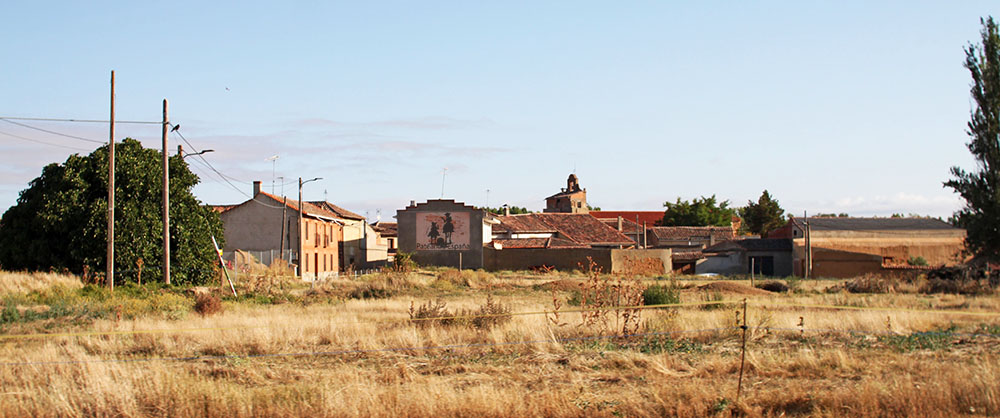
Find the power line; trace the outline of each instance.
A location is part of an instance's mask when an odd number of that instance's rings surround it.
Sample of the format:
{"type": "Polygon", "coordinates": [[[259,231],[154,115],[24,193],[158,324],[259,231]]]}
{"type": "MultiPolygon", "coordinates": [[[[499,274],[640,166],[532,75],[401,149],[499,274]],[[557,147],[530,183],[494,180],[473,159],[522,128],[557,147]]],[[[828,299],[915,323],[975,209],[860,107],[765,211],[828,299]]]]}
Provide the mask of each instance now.
{"type": "MultiPolygon", "coordinates": [[[[242,189],[233,184],[229,179],[227,175],[224,174],[211,165],[206,158],[202,154],[198,154],[199,150],[190,143],[179,130],[172,130],[172,132],[177,134],[183,141],[186,144],[190,147],[195,154],[210,170],[219,175],[222,180],[235,190],[256,203],[270,208],[279,209],[284,208],[281,206],[271,205],[257,200],[255,196],[251,196],[242,189]]],[[[301,201],[299,202],[300,210],[303,210],[301,201]]],[[[239,181],[235,177],[234,180],[239,181]]],[[[171,124],[173,126],[177,125],[171,124]]]]}
{"type": "Polygon", "coordinates": [[[24,137],[18,135],[12,134],[6,132],[0,131],[0,134],[8,136],[14,138],[32,142],[46,145],[75,150],[87,152],[91,151],[91,150],[69,146],[47,142],[30,138],[24,137]]]}
{"type": "Polygon", "coordinates": [[[39,131],[44,132],[51,134],[70,138],[98,144],[105,144],[107,141],[100,141],[82,137],[66,134],[45,129],[36,127],[22,123],[11,120],[5,119],[0,119],[1,120],[8,123],[39,131]]]}
{"type": "MultiPolygon", "coordinates": [[[[0,116],[0,120],[15,120],[38,121],[63,122],[86,123],[110,123],[110,120],[77,119],[57,118],[44,118],[22,117],[12,117],[0,116]]],[[[122,121],[116,120],[115,124],[160,124],[163,122],[145,121],[122,121]]]]}

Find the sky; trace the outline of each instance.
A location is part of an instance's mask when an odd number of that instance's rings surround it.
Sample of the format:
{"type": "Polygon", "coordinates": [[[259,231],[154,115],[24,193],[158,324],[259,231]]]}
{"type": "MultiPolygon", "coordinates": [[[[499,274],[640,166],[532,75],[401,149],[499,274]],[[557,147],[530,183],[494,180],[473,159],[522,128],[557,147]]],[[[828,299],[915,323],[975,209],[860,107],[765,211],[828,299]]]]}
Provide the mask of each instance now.
{"type": "MultiPolygon", "coordinates": [[[[159,122],[164,98],[169,100],[169,117],[195,149],[214,149],[203,158],[229,180],[225,182],[201,160],[187,159],[202,181],[193,191],[206,204],[232,204],[248,200],[254,180],[262,181],[264,190],[297,198],[297,178],[323,178],[302,187],[305,200],[327,200],[375,220],[388,220],[412,200],[450,198],[477,206],[510,204],[541,211],[546,197],[560,191],[570,173],[576,172],[591,204],[606,210],[662,210],[664,202],[712,195],[741,207],[767,190],[790,213],[848,213],[855,216],[885,216],[898,213],[946,217],[962,206],[960,198],[942,185],[953,166],[976,168],[966,147],[970,77],[963,65],[966,46],[979,41],[980,17],[1000,14],[996,1],[938,2],[588,2],[178,2],[14,2],[0,17],[0,116],[108,120],[110,71],[116,74],[116,120],[159,122]]],[[[0,209],[7,210],[46,164],[63,162],[71,153],[88,153],[108,140],[108,124],[0,120],[0,209]]],[[[151,148],[161,148],[158,124],[117,124],[116,140],[131,136],[151,148]]],[[[182,138],[172,133],[169,148],[173,154],[182,138]]]]}

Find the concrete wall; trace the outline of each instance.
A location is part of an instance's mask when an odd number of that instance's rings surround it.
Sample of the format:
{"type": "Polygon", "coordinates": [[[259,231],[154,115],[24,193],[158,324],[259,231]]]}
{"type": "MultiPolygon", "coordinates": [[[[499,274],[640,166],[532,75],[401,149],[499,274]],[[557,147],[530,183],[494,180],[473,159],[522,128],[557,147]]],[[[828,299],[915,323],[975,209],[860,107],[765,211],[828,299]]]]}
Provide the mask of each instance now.
{"type": "Polygon", "coordinates": [[[458,267],[461,262],[462,268],[483,268],[484,217],[485,211],[452,200],[430,200],[426,202],[410,206],[397,212],[398,238],[398,248],[400,252],[413,253],[413,260],[419,264],[428,265],[458,267]],[[463,212],[468,213],[469,219],[469,237],[470,245],[468,250],[451,250],[443,249],[417,250],[417,215],[428,213],[443,213],[448,212],[453,214],[463,212]]]}
{"type": "Polygon", "coordinates": [[[589,257],[601,271],[613,273],[629,273],[629,267],[649,261],[659,264],[656,274],[666,274],[672,270],[671,251],[665,249],[643,250],[631,250],[584,248],[552,249],[508,249],[498,250],[487,247],[483,251],[484,268],[488,270],[527,270],[542,266],[553,267],[558,270],[566,271],[577,270],[587,266],[589,257]]]}
{"type": "Polygon", "coordinates": [[[794,274],[792,251],[736,251],[707,256],[704,262],[698,263],[696,267],[697,274],[710,273],[725,275],[742,275],[749,274],[751,266],[750,257],[773,257],[774,277],[786,277],[794,274]]]}

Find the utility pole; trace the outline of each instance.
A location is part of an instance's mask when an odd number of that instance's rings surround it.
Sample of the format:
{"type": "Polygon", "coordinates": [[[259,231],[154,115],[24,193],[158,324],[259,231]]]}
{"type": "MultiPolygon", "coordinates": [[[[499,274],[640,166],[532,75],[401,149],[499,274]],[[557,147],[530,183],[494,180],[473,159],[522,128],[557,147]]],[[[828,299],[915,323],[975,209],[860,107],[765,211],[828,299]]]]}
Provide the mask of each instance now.
{"type": "Polygon", "coordinates": [[[811,230],[808,219],[807,211],[804,211],[804,223],[805,229],[804,233],[805,245],[805,258],[804,275],[806,279],[810,278],[811,274],[812,261],[811,258],[812,254],[811,249],[811,235],[810,237],[811,230]]]}
{"type": "Polygon", "coordinates": [[[304,280],[304,278],[306,259],[303,253],[304,251],[304,241],[305,235],[303,231],[303,221],[304,203],[302,199],[302,188],[303,184],[322,179],[317,177],[309,180],[303,181],[301,177],[299,177],[298,198],[299,196],[298,205],[298,231],[297,235],[298,239],[298,245],[297,243],[298,253],[299,277],[304,280]]]}
{"type": "Polygon", "coordinates": [[[298,179],[298,231],[296,235],[297,237],[297,254],[299,278],[304,280],[304,260],[303,251],[304,247],[303,240],[303,215],[304,207],[302,199],[302,188],[303,182],[301,176],[298,179]]]}
{"type": "MultiPolygon", "coordinates": [[[[162,141],[163,183],[162,213],[163,227],[163,274],[165,284],[171,284],[170,271],[170,248],[169,225],[169,170],[168,145],[168,127],[169,123],[168,114],[168,102],[165,98],[163,101],[163,116],[161,133],[162,141]]],[[[179,152],[181,150],[179,144],[179,152]]]]}
{"type": "Polygon", "coordinates": [[[280,259],[284,259],[283,254],[284,249],[285,245],[285,236],[286,232],[285,229],[287,221],[287,197],[283,197],[282,206],[282,213],[281,230],[279,252],[280,259]]]}
{"type": "Polygon", "coordinates": [[[115,127],[115,74],[112,70],[111,75],[110,125],[109,140],[109,171],[108,204],[107,251],[106,272],[107,280],[110,290],[114,291],[114,225],[115,185],[114,181],[115,175],[115,149],[114,145],[115,127]]]}

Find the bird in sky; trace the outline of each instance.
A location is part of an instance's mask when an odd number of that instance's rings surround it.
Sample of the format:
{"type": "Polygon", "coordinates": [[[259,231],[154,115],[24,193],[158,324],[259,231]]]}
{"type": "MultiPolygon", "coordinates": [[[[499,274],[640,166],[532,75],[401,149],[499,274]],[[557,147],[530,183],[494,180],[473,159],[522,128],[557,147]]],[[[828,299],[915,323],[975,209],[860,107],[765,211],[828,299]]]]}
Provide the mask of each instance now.
{"type": "Polygon", "coordinates": [[[171,130],[171,132],[174,132],[179,130],[180,126],[180,124],[178,124],[174,126],[171,130]]]}

